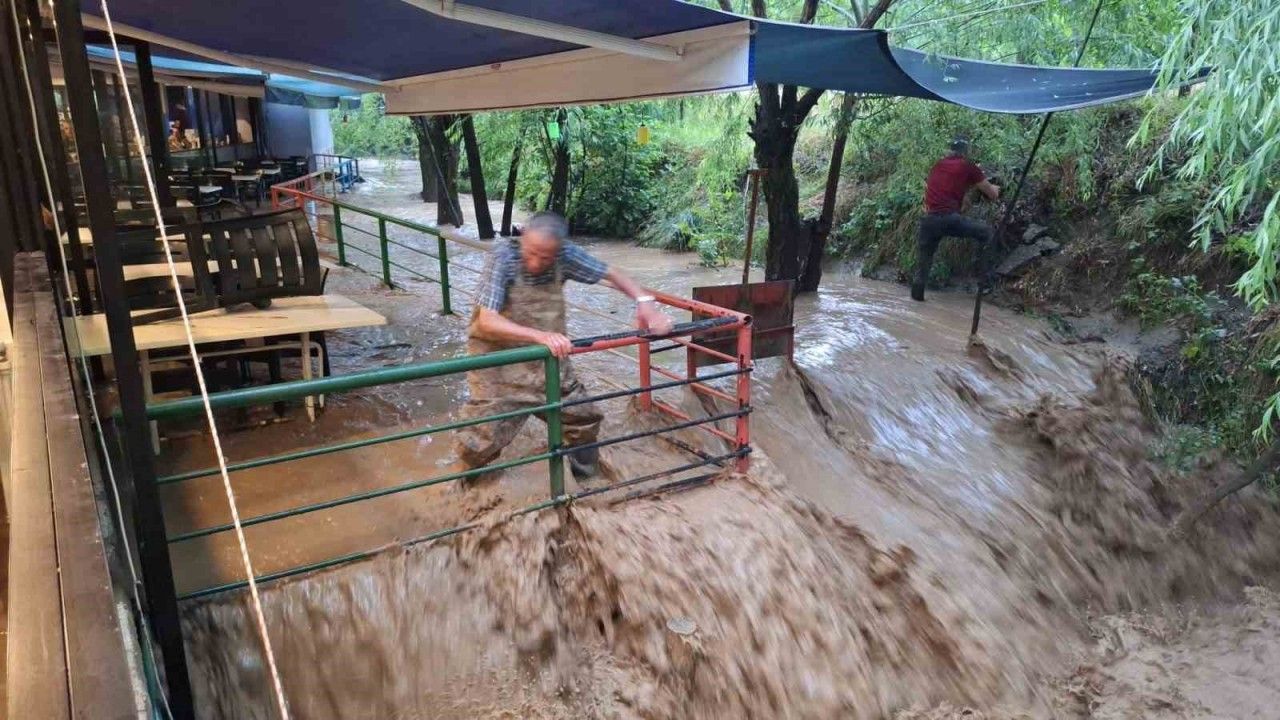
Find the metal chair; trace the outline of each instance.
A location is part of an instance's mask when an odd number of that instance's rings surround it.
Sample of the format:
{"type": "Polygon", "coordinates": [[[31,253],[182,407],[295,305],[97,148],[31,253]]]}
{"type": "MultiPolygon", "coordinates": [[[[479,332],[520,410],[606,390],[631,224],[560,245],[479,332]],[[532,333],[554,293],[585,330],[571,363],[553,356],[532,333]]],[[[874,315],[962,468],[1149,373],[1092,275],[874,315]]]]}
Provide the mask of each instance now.
{"type": "Polygon", "coordinates": [[[166,264],[171,256],[178,276],[178,293],[174,288],[173,278],[171,274],[147,275],[130,279],[127,272],[124,284],[124,295],[131,310],[149,310],[133,315],[133,325],[140,325],[180,317],[177,297],[180,292],[189,314],[217,308],[217,298],[209,271],[209,261],[198,229],[193,220],[176,233],[170,229],[167,255],[165,244],[154,227],[117,233],[116,238],[123,266],[166,264]]]}

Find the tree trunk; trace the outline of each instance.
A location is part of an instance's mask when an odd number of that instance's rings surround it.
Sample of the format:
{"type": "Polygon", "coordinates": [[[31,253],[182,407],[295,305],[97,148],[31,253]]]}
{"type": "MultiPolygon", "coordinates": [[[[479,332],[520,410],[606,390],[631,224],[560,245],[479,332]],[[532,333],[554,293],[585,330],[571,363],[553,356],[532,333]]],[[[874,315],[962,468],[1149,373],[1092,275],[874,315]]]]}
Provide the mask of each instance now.
{"type": "Polygon", "coordinates": [[[560,128],[560,137],[553,142],[553,171],[550,190],[546,208],[563,216],[567,213],[568,190],[570,170],[570,149],[566,124],[567,120],[567,112],[563,108],[557,111],[556,118],[560,128]]]}
{"type": "Polygon", "coordinates": [[[463,138],[468,164],[469,176],[473,198],[478,235],[482,239],[492,239],[495,234],[489,208],[487,195],[479,150],[472,117],[468,114],[463,121],[463,138]]]}
{"type": "Polygon", "coordinates": [[[464,223],[459,202],[456,182],[459,160],[458,144],[449,138],[449,131],[458,120],[458,115],[443,115],[429,118],[428,125],[428,138],[441,186],[437,202],[437,224],[459,226],[464,223]]]}
{"type": "Polygon", "coordinates": [[[835,128],[835,132],[824,192],[823,203],[819,218],[812,228],[813,234],[805,267],[798,283],[797,292],[815,292],[820,284],[822,273],[822,263],[832,228],[843,160],[857,99],[853,94],[845,93],[841,105],[835,128]]]}
{"type": "MultiPolygon", "coordinates": [[[[815,291],[821,278],[821,261],[825,248],[826,233],[819,232],[822,219],[801,222],[798,191],[793,162],[795,144],[801,126],[821,97],[822,89],[808,89],[801,94],[797,86],[757,83],[759,99],[749,135],[755,142],[754,154],[758,168],[766,171],[763,184],[769,226],[766,250],[766,280],[788,279],[796,281],[795,292],[815,291]]],[[[879,0],[861,17],[860,28],[873,28],[895,0],[879,0]]],[[[817,12],[818,0],[804,0],[798,23],[811,24],[817,12]]],[[[752,0],[752,15],[766,17],[764,0],[752,0]]]]}
{"type": "Polygon", "coordinates": [[[512,219],[515,201],[518,173],[521,157],[523,133],[517,139],[513,151],[507,179],[501,230],[502,236],[510,236],[512,231],[512,219]]]}
{"type": "Polygon", "coordinates": [[[418,155],[422,184],[421,199],[425,202],[437,202],[439,195],[439,172],[436,166],[427,134],[430,120],[428,116],[412,116],[411,123],[418,142],[418,155]]]}
{"type": "Polygon", "coordinates": [[[768,225],[766,252],[766,280],[798,279],[801,271],[801,258],[808,256],[808,244],[800,218],[798,199],[798,186],[794,171],[793,158],[798,126],[788,127],[781,122],[771,121],[762,105],[758,107],[751,134],[755,142],[754,154],[758,168],[765,171],[762,181],[768,225]]]}

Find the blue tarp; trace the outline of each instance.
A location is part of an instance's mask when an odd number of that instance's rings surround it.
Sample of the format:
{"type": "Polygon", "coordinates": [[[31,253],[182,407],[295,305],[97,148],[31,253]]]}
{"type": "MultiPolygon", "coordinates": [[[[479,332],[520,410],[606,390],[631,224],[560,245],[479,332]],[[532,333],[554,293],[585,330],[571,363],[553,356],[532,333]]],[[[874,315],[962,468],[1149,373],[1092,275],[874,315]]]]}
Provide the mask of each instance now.
{"type": "MultiPolygon", "coordinates": [[[[499,63],[580,49],[564,42],[449,20],[398,0],[276,0],[270,4],[256,0],[111,0],[112,16],[118,22],[224,52],[288,60],[381,81],[393,81],[467,68],[493,68],[499,63]]],[[[863,93],[925,98],[992,112],[1027,113],[1078,108],[1141,95],[1153,86],[1157,74],[1150,69],[1079,70],[1067,68],[1040,68],[935,56],[890,46],[887,33],[873,30],[847,30],[753,20],[748,59],[750,80],[863,93]]],[[[744,22],[742,17],[674,0],[466,0],[467,4],[539,20],[636,39],[744,22]]]]}
{"type": "Polygon", "coordinates": [[[948,102],[983,111],[1005,113],[1032,113],[1076,109],[1142,95],[1150,90],[1157,76],[1152,69],[1091,69],[1051,68],[988,62],[942,56],[889,46],[889,35],[882,31],[826,28],[780,23],[759,22],[753,38],[753,55],[755,80],[877,95],[912,97],[948,102]]]}

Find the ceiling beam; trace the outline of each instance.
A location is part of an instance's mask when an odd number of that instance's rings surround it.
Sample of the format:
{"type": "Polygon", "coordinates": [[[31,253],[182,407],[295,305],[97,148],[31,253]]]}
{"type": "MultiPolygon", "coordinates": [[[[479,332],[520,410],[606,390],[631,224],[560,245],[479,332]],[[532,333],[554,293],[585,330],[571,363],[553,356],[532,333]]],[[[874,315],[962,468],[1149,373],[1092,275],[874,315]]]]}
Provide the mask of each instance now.
{"type": "Polygon", "coordinates": [[[447,19],[585,46],[661,61],[679,61],[683,53],[680,48],[613,35],[473,6],[448,0],[402,0],[410,5],[447,19]]]}
{"type": "MultiPolygon", "coordinates": [[[[265,73],[286,75],[346,87],[363,92],[383,93],[396,91],[395,86],[375,81],[364,82],[310,71],[272,62],[264,59],[252,58],[216,50],[113,21],[114,31],[120,35],[182,51],[225,64],[258,70],[265,73]]],[[[82,19],[84,26],[100,30],[108,30],[107,22],[99,16],[83,13],[82,19]]]]}

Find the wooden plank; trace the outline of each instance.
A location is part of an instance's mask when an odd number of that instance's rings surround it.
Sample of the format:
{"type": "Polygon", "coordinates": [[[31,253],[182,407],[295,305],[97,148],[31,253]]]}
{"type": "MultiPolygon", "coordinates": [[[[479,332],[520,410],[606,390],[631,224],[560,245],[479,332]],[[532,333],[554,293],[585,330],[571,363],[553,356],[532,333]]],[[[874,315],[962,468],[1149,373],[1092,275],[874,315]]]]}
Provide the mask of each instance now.
{"type": "Polygon", "coordinates": [[[59,317],[43,263],[29,263],[32,286],[43,289],[35,294],[36,326],[42,372],[45,420],[64,625],[66,636],[68,685],[73,718],[88,720],[121,720],[136,718],[146,710],[137,706],[130,680],[126,646],[115,601],[89,465],[59,325],[59,317]]]}
{"type": "MultiPolygon", "coordinates": [[[[384,316],[342,295],[327,294],[320,296],[299,296],[273,299],[271,307],[261,310],[247,306],[209,311],[191,316],[193,336],[197,343],[209,343],[383,325],[388,321],[384,316]]],[[[89,356],[110,354],[110,346],[104,314],[95,314],[68,320],[68,339],[73,351],[89,356]]],[[[135,327],[134,336],[137,349],[144,350],[180,347],[186,344],[186,336],[182,321],[178,318],[135,327]]]]}
{"type": "Polygon", "coordinates": [[[41,359],[37,336],[35,302],[26,271],[15,272],[14,375],[14,438],[11,462],[13,477],[13,503],[10,509],[9,582],[12,590],[9,594],[7,663],[8,717],[59,720],[70,717],[69,699],[56,546],[42,390],[41,359]]]}

